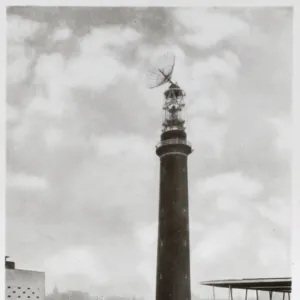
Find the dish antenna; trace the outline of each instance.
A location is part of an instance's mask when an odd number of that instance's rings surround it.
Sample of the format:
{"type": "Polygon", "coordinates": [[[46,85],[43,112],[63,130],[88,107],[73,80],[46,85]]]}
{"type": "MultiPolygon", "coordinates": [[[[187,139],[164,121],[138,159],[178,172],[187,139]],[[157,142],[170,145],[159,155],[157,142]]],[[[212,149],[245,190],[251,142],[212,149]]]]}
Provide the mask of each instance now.
{"type": "Polygon", "coordinates": [[[172,84],[171,78],[173,71],[175,63],[175,55],[169,52],[159,58],[154,65],[148,72],[146,78],[146,83],[147,87],[151,89],[162,85],[168,82],[172,84]]]}
{"type": "Polygon", "coordinates": [[[147,74],[146,80],[147,87],[151,89],[162,85],[168,82],[170,85],[168,89],[164,93],[164,104],[163,108],[165,112],[164,120],[162,128],[163,132],[173,130],[185,130],[184,126],[183,109],[185,105],[184,101],[185,93],[179,86],[178,84],[171,81],[171,79],[175,63],[175,56],[171,53],[166,53],[158,59],[155,65],[149,70],[147,74]]]}

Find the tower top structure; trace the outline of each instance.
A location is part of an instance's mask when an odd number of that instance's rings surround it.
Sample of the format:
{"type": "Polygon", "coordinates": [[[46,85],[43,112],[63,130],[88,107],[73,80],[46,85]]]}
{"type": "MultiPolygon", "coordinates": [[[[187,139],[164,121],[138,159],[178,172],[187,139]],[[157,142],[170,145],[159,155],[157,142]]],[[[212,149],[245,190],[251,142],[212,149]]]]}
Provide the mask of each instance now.
{"type": "Polygon", "coordinates": [[[185,105],[184,98],[186,93],[176,84],[172,83],[169,87],[164,94],[165,99],[164,100],[164,104],[163,108],[165,112],[164,115],[164,120],[162,126],[162,131],[164,132],[172,130],[180,130],[185,131],[185,125],[184,127],[185,121],[183,116],[183,112],[185,105]]]}
{"type": "Polygon", "coordinates": [[[185,94],[184,90],[179,87],[179,85],[171,80],[175,64],[175,56],[171,53],[167,53],[160,57],[157,61],[155,65],[152,69],[150,69],[147,75],[147,86],[150,88],[154,88],[162,85],[166,83],[170,84],[168,89],[164,93],[164,103],[163,107],[164,113],[164,119],[162,125],[162,131],[164,132],[174,130],[179,130],[184,131],[185,129],[184,125],[185,121],[183,115],[185,104],[184,100],[185,94]]]}

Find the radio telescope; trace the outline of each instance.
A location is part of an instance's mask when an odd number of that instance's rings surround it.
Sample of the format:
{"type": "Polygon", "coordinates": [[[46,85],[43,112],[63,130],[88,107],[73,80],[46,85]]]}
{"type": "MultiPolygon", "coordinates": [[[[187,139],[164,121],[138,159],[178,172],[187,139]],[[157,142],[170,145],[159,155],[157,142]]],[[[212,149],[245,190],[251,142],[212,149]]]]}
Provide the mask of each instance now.
{"type": "Polygon", "coordinates": [[[164,101],[163,110],[165,111],[165,115],[163,125],[163,131],[176,130],[184,130],[184,125],[185,121],[182,114],[185,105],[184,101],[185,93],[179,86],[178,84],[171,81],[171,79],[175,63],[175,56],[171,53],[167,53],[158,59],[156,65],[154,66],[148,71],[146,79],[147,86],[151,89],[162,85],[168,82],[170,85],[168,89],[164,93],[164,101]]]}
{"type": "Polygon", "coordinates": [[[171,53],[166,53],[157,60],[155,64],[148,72],[146,76],[146,83],[147,87],[151,89],[162,85],[168,82],[172,84],[171,78],[173,71],[175,63],[175,56],[171,53]]]}

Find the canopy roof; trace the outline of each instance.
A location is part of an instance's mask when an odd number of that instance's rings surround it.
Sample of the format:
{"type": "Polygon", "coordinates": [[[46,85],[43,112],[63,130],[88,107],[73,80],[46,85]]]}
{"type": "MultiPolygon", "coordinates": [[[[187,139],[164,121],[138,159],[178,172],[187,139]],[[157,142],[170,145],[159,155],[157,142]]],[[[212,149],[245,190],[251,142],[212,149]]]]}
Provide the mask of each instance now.
{"type": "Polygon", "coordinates": [[[282,292],[282,293],[286,292],[290,293],[291,289],[292,281],[290,277],[286,277],[284,278],[254,278],[239,279],[220,280],[200,282],[203,285],[216,287],[238,289],[249,290],[267,291],[272,292],[282,292]]]}

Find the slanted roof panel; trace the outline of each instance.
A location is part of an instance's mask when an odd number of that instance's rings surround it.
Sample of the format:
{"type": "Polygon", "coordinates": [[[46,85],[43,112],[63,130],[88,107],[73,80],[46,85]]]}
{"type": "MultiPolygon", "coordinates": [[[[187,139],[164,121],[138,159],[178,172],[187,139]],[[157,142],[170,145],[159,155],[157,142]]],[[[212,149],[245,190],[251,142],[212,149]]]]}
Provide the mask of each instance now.
{"type": "Polygon", "coordinates": [[[224,288],[241,289],[268,291],[277,292],[291,292],[292,281],[290,277],[283,278],[254,278],[238,279],[220,280],[200,282],[204,285],[224,288]]]}

